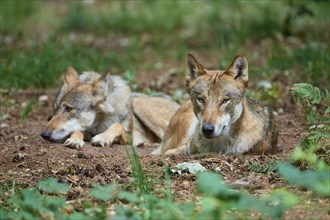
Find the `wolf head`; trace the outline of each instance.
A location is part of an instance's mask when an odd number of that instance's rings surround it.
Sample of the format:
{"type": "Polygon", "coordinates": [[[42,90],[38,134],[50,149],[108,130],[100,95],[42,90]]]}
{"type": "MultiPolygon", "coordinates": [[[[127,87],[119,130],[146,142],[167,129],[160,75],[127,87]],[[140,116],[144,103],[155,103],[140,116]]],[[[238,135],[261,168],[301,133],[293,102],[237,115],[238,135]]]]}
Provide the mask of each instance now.
{"type": "Polygon", "coordinates": [[[62,85],[59,90],[54,103],[54,113],[45,130],[41,134],[42,137],[47,140],[53,142],[63,142],[72,132],[79,131],[84,131],[92,126],[98,114],[98,107],[106,98],[106,92],[112,89],[113,85],[109,74],[101,77],[99,74],[92,72],[86,72],[79,77],[77,72],[72,67],[68,67],[64,77],[62,85]]]}
{"type": "Polygon", "coordinates": [[[248,63],[245,57],[239,54],[225,71],[215,70],[208,70],[203,67],[192,54],[188,54],[187,60],[186,87],[193,104],[193,111],[200,123],[201,132],[205,138],[213,138],[223,134],[227,135],[230,131],[231,125],[239,119],[243,111],[243,99],[245,96],[247,90],[248,80],[248,63]]]}

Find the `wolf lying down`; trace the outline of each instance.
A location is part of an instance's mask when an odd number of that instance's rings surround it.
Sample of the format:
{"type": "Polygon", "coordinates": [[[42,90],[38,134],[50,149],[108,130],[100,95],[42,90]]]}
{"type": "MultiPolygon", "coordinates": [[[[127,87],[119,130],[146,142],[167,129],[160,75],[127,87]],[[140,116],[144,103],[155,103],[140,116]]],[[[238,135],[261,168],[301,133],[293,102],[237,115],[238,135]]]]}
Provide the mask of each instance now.
{"type": "Polygon", "coordinates": [[[114,143],[125,144],[129,143],[127,132],[132,133],[132,141],[134,145],[144,142],[152,143],[161,141],[164,135],[165,129],[170,119],[179,106],[174,102],[164,98],[147,96],[131,93],[130,89],[119,76],[113,76],[109,74],[103,76],[94,72],[84,72],[79,76],[77,72],[72,67],[68,67],[54,103],[54,113],[46,128],[41,134],[43,138],[51,142],[64,142],[64,145],[78,149],[84,147],[84,140],[91,140],[92,145],[101,146],[110,146],[114,143]]]}
{"type": "Polygon", "coordinates": [[[240,55],[236,57],[230,66],[225,70],[208,70],[201,65],[194,56],[189,53],[187,60],[186,89],[190,96],[190,100],[183,104],[172,118],[166,130],[164,138],[160,148],[153,153],[158,154],[183,154],[187,155],[213,152],[224,153],[249,153],[256,154],[271,153],[276,152],[278,131],[272,110],[247,97],[248,73],[248,63],[245,57],[240,55]]]}

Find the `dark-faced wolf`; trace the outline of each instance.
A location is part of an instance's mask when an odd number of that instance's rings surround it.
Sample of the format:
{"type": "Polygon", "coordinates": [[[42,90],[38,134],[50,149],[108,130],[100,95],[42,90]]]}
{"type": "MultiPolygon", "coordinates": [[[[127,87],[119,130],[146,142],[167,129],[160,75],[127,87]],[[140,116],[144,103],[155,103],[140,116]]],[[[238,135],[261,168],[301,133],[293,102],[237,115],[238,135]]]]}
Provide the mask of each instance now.
{"type": "Polygon", "coordinates": [[[223,153],[242,153],[261,154],[276,151],[278,131],[272,110],[261,105],[247,96],[248,74],[248,63],[246,58],[241,55],[237,56],[226,70],[208,70],[201,64],[197,60],[191,53],[187,58],[186,89],[190,96],[190,100],[180,107],[170,121],[169,125],[166,130],[164,138],[160,148],[153,153],[172,154],[183,154],[187,155],[201,153],[208,153],[212,152],[223,153]]]}

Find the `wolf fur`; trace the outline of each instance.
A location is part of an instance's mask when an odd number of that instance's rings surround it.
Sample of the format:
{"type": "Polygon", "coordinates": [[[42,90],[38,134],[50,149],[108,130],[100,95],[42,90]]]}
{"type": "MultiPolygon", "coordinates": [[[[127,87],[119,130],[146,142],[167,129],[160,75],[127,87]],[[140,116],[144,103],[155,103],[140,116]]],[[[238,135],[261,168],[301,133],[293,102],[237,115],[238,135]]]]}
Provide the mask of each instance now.
{"type": "Polygon", "coordinates": [[[170,154],[181,154],[188,155],[214,152],[217,153],[231,153],[236,154],[241,153],[262,154],[276,151],[278,131],[272,110],[247,97],[248,73],[248,63],[245,57],[241,55],[237,56],[226,70],[208,70],[201,64],[197,60],[191,53],[187,58],[186,87],[191,99],[181,106],[172,118],[166,130],[165,135],[160,148],[153,153],[170,154]]]}
{"type": "Polygon", "coordinates": [[[96,72],[88,71],[84,72],[79,76],[75,69],[69,66],[64,76],[62,85],[59,90],[54,103],[54,113],[46,128],[41,134],[43,138],[51,142],[64,142],[64,145],[75,148],[82,148],[85,144],[84,140],[90,140],[93,145],[100,146],[111,146],[113,143],[126,144],[130,142],[136,145],[142,142],[148,142],[161,141],[163,137],[165,129],[170,119],[177,109],[178,105],[172,101],[159,97],[151,97],[139,95],[134,98],[129,87],[119,76],[113,76],[109,74],[102,76],[96,72]],[[132,133],[132,140],[128,139],[127,133],[132,133]],[[162,110],[157,108],[157,105],[165,107],[162,110]],[[148,117],[149,113],[152,117],[148,117]]]}

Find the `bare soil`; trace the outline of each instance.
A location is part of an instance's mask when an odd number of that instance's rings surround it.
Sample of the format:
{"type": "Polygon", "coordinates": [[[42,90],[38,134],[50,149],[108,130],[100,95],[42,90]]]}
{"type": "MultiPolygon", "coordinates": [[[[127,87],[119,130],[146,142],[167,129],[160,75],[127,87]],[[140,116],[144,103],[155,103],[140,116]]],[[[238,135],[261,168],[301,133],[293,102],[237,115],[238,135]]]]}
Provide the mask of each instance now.
{"type": "MultiPolygon", "coordinates": [[[[111,147],[102,148],[93,146],[88,143],[80,150],[68,148],[60,144],[49,143],[41,138],[40,134],[47,124],[47,118],[52,114],[52,103],[55,97],[56,90],[35,91],[31,89],[22,91],[1,91],[1,115],[8,114],[7,118],[1,119],[0,142],[0,182],[1,186],[31,187],[35,185],[41,178],[54,177],[59,180],[71,184],[71,189],[67,195],[67,200],[75,200],[91,187],[91,183],[106,184],[115,182],[128,187],[132,178],[132,174],[126,146],[115,145],[111,147]],[[20,115],[24,106],[34,95],[36,99],[33,108],[25,121],[21,120],[20,115]],[[48,100],[40,103],[37,98],[42,95],[48,95],[48,100]]],[[[209,170],[218,172],[226,182],[236,188],[243,188],[254,194],[258,195],[280,187],[287,187],[306,198],[306,204],[295,208],[287,212],[284,218],[289,219],[302,219],[311,218],[330,219],[329,210],[329,199],[314,198],[311,192],[287,185],[285,181],[275,172],[257,173],[248,169],[251,163],[267,164],[272,161],[287,161],[290,154],[304,133],[303,119],[299,117],[298,110],[287,97],[288,100],[282,101],[280,106],[275,106],[276,110],[283,108],[283,113],[278,112],[278,122],[280,126],[279,143],[279,153],[272,155],[261,155],[257,156],[247,155],[225,155],[213,154],[196,157],[172,156],[168,157],[162,156],[154,156],[150,154],[155,148],[154,144],[141,145],[137,149],[144,170],[148,178],[163,180],[165,167],[174,168],[179,162],[198,162],[209,170]]],[[[179,202],[190,201],[195,198],[196,178],[194,174],[185,173],[171,175],[171,183],[174,199],[179,202]]],[[[175,79],[182,82],[182,79],[175,79]]],[[[165,87],[164,91],[168,92],[165,87]]]]}

